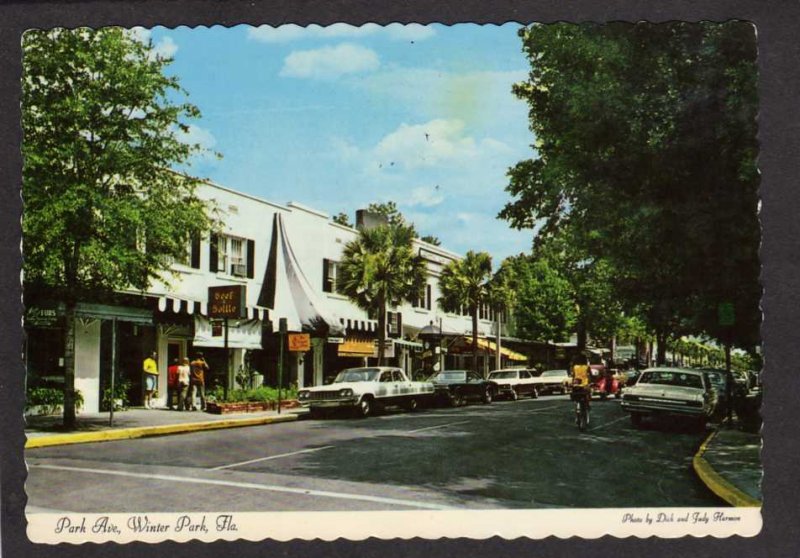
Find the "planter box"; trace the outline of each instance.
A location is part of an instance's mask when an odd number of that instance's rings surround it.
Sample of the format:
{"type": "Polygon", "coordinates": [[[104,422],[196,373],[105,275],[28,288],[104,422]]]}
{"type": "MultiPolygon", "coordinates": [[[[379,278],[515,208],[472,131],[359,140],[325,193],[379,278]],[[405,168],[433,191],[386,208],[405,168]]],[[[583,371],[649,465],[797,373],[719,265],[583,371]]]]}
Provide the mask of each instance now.
{"type": "MultiPolygon", "coordinates": [[[[206,412],[213,414],[252,413],[255,412],[261,412],[271,410],[275,410],[277,406],[275,401],[270,401],[266,402],[208,402],[206,408],[206,412]]],[[[299,406],[299,402],[295,400],[287,400],[281,402],[281,408],[295,408],[299,406]]]]}

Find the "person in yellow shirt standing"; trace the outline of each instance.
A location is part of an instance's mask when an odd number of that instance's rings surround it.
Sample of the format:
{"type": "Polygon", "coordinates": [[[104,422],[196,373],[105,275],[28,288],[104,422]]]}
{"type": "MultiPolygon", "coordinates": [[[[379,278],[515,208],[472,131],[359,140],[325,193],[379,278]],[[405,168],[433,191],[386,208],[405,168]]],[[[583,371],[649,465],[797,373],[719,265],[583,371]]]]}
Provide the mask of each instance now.
{"type": "Polygon", "coordinates": [[[150,356],[144,360],[143,367],[143,374],[145,393],[144,406],[148,409],[152,409],[152,397],[155,390],[156,390],[158,377],[158,369],[156,360],[157,356],[157,352],[153,352],[150,356]]]}

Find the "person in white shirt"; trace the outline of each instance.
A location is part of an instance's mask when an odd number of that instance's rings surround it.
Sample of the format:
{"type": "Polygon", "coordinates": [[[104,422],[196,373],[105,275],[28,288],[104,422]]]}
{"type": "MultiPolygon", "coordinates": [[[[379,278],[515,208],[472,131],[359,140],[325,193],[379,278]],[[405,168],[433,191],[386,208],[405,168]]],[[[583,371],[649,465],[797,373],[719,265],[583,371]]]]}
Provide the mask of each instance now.
{"type": "Polygon", "coordinates": [[[178,367],[178,410],[181,411],[188,410],[189,404],[190,403],[187,399],[187,395],[190,381],[190,373],[189,358],[183,358],[180,365],[178,367]]]}

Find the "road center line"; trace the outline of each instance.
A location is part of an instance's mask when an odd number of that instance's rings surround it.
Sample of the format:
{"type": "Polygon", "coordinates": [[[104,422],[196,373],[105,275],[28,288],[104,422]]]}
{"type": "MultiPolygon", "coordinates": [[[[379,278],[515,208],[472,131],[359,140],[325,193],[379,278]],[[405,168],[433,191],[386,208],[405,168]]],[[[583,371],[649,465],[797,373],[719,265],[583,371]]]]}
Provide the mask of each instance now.
{"type": "Polygon", "coordinates": [[[42,465],[28,465],[32,468],[36,468],[94,474],[127,477],[148,480],[159,480],[191,484],[200,484],[287,493],[293,494],[378,503],[416,508],[433,509],[437,510],[454,509],[450,506],[391,498],[298,488],[223,480],[200,478],[189,478],[181,476],[151,474],[147,473],[138,473],[122,471],[40,464],[42,465]]]}
{"type": "Polygon", "coordinates": [[[316,448],[305,449],[287,453],[280,454],[234,463],[211,468],[210,470],[221,470],[231,468],[263,461],[267,461],[300,454],[311,453],[326,449],[332,448],[335,446],[329,445],[316,448]]]}
{"type": "Polygon", "coordinates": [[[426,431],[444,428],[455,425],[462,424],[469,422],[470,421],[459,421],[457,422],[447,423],[445,424],[433,426],[426,427],[413,430],[407,431],[407,434],[411,434],[426,431]]]}

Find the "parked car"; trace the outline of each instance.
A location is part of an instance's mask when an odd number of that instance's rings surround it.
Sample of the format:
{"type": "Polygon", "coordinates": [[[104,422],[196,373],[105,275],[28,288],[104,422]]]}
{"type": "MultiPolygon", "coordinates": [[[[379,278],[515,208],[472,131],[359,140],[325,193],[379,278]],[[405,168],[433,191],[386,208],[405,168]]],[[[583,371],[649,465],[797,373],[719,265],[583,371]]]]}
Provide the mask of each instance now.
{"type": "Polygon", "coordinates": [[[365,417],[371,414],[377,407],[400,406],[410,411],[416,410],[420,403],[434,395],[434,385],[429,382],[410,381],[401,369],[389,367],[349,368],[340,372],[331,384],[303,389],[298,392],[298,399],[302,407],[308,408],[313,415],[319,415],[323,410],[340,409],[350,409],[355,411],[358,416],[365,417]]]}
{"type": "Polygon", "coordinates": [[[571,378],[568,371],[564,369],[554,369],[544,371],[534,379],[536,381],[537,389],[539,394],[551,394],[555,393],[564,394],[570,392],[571,378]]]}
{"type": "Polygon", "coordinates": [[[538,385],[537,380],[529,370],[525,369],[501,369],[489,373],[488,380],[496,384],[496,397],[507,397],[512,400],[516,400],[520,397],[526,395],[532,398],[538,397],[538,385]]]}
{"type": "Polygon", "coordinates": [[[638,426],[644,416],[666,415],[690,417],[704,424],[714,413],[717,403],[717,394],[707,374],[699,370],[680,368],[657,367],[643,371],[636,384],[625,390],[622,399],[622,408],[630,414],[632,423],[638,426]]]}
{"type": "Polygon", "coordinates": [[[428,379],[433,385],[435,397],[438,402],[454,406],[462,406],[469,400],[478,400],[485,404],[491,403],[497,392],[496,384],[483,378],[478,374],[472,371],[462,370],[447,370],[436,373],[428,379]]]}

